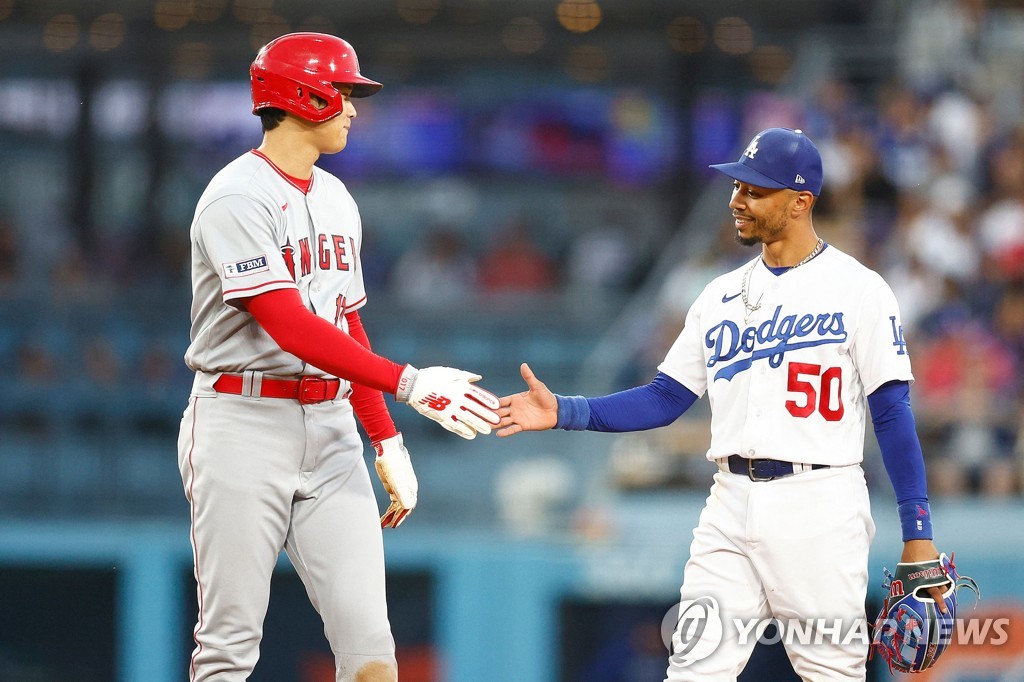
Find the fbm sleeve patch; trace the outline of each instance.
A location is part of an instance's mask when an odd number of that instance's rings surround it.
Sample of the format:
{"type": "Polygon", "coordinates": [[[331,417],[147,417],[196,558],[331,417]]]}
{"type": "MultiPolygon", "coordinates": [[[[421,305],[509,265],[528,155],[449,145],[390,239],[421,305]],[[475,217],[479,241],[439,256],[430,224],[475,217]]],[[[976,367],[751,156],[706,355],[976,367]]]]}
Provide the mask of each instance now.
{"type": "Polygon", "coordinates": [[[237,278],[260,272],[269,270],[268,260],[266,254],[256,257],[233,263],[223,263],[224,273],[226,278],[237,278]]]}

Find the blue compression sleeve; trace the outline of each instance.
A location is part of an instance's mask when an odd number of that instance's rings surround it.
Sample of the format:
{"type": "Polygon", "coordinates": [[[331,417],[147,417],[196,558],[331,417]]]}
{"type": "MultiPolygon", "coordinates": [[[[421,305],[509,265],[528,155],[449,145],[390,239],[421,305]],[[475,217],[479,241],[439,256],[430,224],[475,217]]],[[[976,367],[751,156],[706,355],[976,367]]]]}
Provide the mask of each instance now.
{"type": "Polygon", "coordinates": [[[933,539],[930,507],[928,503],[925,468],[921,446],[916,431],[915,421],[910,407],[909,382],[895,381],[884,385],[868,396],[874,431],[880,447],[884,464],[895,491],[904,540],[933,539]]]}
{"type": "Polygon", "coordinates": [[[698,398],[695,394],[667,375],[659,372],[651,383],[602,397],[594,398],[556,396],[558,403],[558,421],[555,427],[568,430],[587,430],[605,432],[624,432],[646,430],[670,424],[688,409],[698,398]]]}

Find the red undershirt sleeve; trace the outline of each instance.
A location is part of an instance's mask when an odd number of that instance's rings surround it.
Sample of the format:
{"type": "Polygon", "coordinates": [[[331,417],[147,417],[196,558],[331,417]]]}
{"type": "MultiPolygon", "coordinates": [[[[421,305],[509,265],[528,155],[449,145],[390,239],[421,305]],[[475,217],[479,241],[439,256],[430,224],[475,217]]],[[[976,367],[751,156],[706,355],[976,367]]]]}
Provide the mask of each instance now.
{"type": "MultiPolygon", "coordinates": [[[[398,432],[390,415],[381,391],[361,384],[353,383],[350,399],[355,414],[372,442],[376,442],[395,436],[398,432]]],[[[362,324],[358,311],[352,311],[345,315],[348,325],[349,335],[369,351],[371,347],[366,331],[362,324]]]]}
{"type": "Polygon", "coordinates": [[[374,353],[350,335],[319,317],[306,308],[297,290],[288,288],[269,291],[239,301],[281,348],[302,360],[356,385],[394,394],[404,367],[374,353]]]}

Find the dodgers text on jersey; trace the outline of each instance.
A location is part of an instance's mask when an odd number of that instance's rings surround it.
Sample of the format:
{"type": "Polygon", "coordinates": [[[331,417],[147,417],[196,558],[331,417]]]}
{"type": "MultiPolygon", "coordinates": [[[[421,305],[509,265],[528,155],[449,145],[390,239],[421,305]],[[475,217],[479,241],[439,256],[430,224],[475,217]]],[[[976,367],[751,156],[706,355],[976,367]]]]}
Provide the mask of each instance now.
{"type": "Polygon", "coordinates": [[[751,367],[755,361],[767,359],[771,367],[776,368],[780,366],[787,351],[810,347],[844,342],[849,337],[844,325],[843,312],[792,314],[782,316],[782,305],[776,307],[770,318],[756,325],[749,326],[741,330],[737,323],[727,319],[710,328],[705,337],[706,348],[714,349],[706,364],[709,368],[734,359],[742,353],[750,354],[720,368],[715,375],[715,380],[722,379],[729,381],[737,374],[751,367]],[[800,342],[793,339],[807,339],[800,342]]]}

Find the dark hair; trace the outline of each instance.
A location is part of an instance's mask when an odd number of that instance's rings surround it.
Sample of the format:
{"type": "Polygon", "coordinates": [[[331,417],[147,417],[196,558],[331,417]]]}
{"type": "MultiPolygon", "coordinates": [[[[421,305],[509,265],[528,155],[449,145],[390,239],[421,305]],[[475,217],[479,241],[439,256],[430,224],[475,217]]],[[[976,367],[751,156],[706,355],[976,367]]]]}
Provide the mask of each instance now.
{"type": "Polygon", "coordinates": [[[263,132],[266,132],[274,129],[286,118],[286,112],[281,109],[272,107],[268,107],[259,110],[258,114],[261,120],[263,132]]]}

